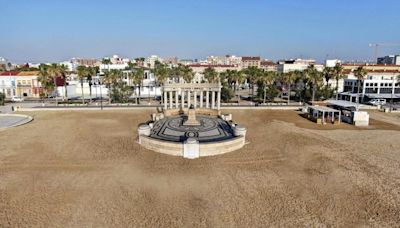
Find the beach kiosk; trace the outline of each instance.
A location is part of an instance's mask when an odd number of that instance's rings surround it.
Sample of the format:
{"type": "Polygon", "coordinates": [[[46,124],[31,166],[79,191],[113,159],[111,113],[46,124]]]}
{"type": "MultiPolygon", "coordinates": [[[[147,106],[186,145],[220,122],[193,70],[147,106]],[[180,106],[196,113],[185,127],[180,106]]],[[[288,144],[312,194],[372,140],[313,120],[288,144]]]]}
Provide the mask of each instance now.
{"type": "Polygon", "coordinates": [[[319,124],[328,124],[326,123],[333,124],[340,124],[341,120],[341,112],[338,110],[334,109],[324,106],[310,106],[309,108],[308,106],[307,118],[319,124]]]}

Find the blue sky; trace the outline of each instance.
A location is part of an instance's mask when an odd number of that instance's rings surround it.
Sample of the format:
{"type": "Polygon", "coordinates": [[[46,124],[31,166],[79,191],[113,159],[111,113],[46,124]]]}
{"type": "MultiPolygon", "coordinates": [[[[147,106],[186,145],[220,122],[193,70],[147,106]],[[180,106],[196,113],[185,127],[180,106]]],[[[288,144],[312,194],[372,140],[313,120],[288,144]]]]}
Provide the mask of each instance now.
{"type": "MultiPolygon", "coordinates": [[[[331,58],[340,58],[348,60],[361,60],[372,59],[373,52],[368,43],[400,43],[400,0],[280,0],[272,1],[250,0],[246,1],[210,0],[185,1],[171,0],[166,1],[82,0],[57,1],[43,0],[0,0],[0,18],[1,24],[0,55],[18,62],[58,61],[76,57],[101,57],[115,53],[128,57],[147,56],[153,54],[164,56],[177,56],[181,58],[203,58],[208,55],[222,55],[226,54],[245,55],[258,55],[275,60],[285,58],[312,57],[322,61],[327,55],[331,58]]],[[[400,53],[400,47],[385,47],[380,49],[380,54],[400,53]]]]}

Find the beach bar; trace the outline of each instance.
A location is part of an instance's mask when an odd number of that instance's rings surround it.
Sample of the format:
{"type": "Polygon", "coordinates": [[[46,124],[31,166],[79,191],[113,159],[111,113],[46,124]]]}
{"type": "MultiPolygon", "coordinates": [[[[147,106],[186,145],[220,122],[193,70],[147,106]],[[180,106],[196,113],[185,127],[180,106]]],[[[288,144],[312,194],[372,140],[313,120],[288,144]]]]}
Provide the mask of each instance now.
{"type": "Polygon", "coordinates": [[[308,106],[307,118],[317,123],[318,124],[324,124],[328,123],[335,124],[340,124],[341,120],[341,114],[340,110],[333,109],[325,106],[310,106],[309,108],[308,106]]]}

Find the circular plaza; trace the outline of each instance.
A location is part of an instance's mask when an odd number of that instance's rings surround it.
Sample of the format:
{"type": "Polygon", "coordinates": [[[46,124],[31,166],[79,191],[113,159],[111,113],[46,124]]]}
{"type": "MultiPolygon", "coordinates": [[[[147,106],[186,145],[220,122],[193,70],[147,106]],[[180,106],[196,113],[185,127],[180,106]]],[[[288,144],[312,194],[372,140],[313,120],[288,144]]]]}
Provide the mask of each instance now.
{"type": "Polygon", "coordinates": [[[138,128],[138,142],[145,148],[161,153],[189,158],[196,158],[204,156],[209,156],[227,153],[242,148],[245,144],[246,129],[233,121],[231,114],[221,114],[219,109],[220,105],[220,85],[216,84],[171,84],[163,87],[164,93],[164,110],[161,112],[153,113],[151,117],[152,120],[145,124],[141,124],[138,128]]]}
{"type": "Polygon", "coordinates": [[[0,114],[0,130],[18,126],[31,122],[33,119],[31,116],[18,114],[0,114]]]}

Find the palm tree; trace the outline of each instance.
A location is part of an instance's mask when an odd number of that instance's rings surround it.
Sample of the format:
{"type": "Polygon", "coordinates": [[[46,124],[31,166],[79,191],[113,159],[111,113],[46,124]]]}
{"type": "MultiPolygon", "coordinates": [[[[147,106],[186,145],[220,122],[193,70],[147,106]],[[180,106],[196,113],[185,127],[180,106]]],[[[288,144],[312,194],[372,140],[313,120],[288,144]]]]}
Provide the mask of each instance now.
{"type": "MultiPolygon", "coordinates": [[[[152,69],[153,74],[154,73],[156,81],[155,82],[155,91],[157,91],[157,84],[164,84],[168,76],[169,72],[168,73],[168,68],[163,64],[157,61],[156,61],[154,69],[152,69]]],[[[163,96],[161,96],[162,104],[163,102],[163,96]]]]}
{"type": "Polygon", "coordinates": [[[63,80],[64,88],[64,99],[65,101],[65,98],[68,103],[67,84],[67,77],[68,67],[66,65],[62,64],[58,66],[58,71],[61,76],[63,80]]]}
{"type": "Polygon", "coordinates": [[[360,98],[359,100],[360,89],[361,83],[366,75],[367,75],[367,71],[362,67],[364,66],[360,66],[354,70],[353,73],[354,75],[357,79],[357,108],[358,106],[359,102],[360,98]]]}
{"type": "Polygon", "coordinates": [[[326,87],[330,86],[329,85],[329,82],[330,80],[333,76],[333,69],[334,71],[333,67],[325,67],[323,71],[323,75],[326,83],[326,87]]]}
{"type": "Polygon", "coordinates": [[[266,92],[267,88],[273,89],[270,87],[274,84],[277,77],[277,73],[272,71],[263,71],[260,77],[258,77],[258,83],[262,86],[263,90],[263,104],[265,104],[266,100],[266,92]]]}
{"type": "Polygon", "coordinates": [[[345,77],[345,75],[343,73],[343,68],[338,62],[333,68],[333,77],[336,81],[336,100],[338,100],[338,94],[339,80],[345,77]]]}
{"type": "Polygon", "coordinates": [[[139,98],[137,98],[137,104],[141,103],[140,102],[141,92],[142,83],[144,78],[144,69],[141,67],[137,67],[133,73],[133,81],[134,85],[138,87],[139,94],[139,98]]]}
{"type": "Polygon", "coordinates": [[[84,80],[87,76],[89,72],[88,73],[88,68],[85,66],[81,65],[77,67],[77,72],[78,78],[80,82],[81,86],[81,92],[82,104],[84,104],[84,97],[83,82],[84,80]]]}
{"type": "Polygon", "coordinates": [[[322,80],[322,76],[321,72],[318,71],[314,66],[315,65],[311,65],[305,70],[305,74],[306,76],[312,84],[312,102],[316,101],[315,100],[315,96],[318,85],[321,81],[322,80]]]}
{"type": "Polygon", "coordinates": [[[39,69],[39,75],[38,80],[41,84],[41,86],[43,89],[46,98],[49,94],[49,91],[52,91],[54,88],[54,81],[51,77],[48,70],[49,66],[45,64],[40,64],[39,69]]]}
{"type": "Polygon", "coordinates": [[[219,81],[219,76],[218,72],[216,72],[214,68],[208,67],[204,70],[203,74],[205,79],[210,83],[218,83],[219,81]]]}
{"type": "Polygon", "coordinates": [[[88,78],[89,88],[90,98],[90,102],[92,102],[92,81],[93,77],[97,75],[98,71],[98,67],[88,67],[88,78]]]}
{"type": "Polygon", "coordinates": [[[290,102],[291,90],[292,85],[297,79],[297,77],[300,73],[297,71],[290,71],[288,72],[283,74],[282,76],[283,82],[287,84],[288,86],[288,96],[287,103],[289,106],[290,102]]]}
{"type": "Polygon", "coordinates": [[[252,98],[251,98],[253,101],[254,89],[254,85],[257,81],[257,79],[261,74],[261,72],[259,68],[255,66],[251,66],[243,70],[243,72],[247,77],[247,79],[250,85],[251,85],[252,93],[252,98]]]}
{"type": "Polygon", "coordinates": [[[188,66],[180,66],[182,67],[178,68],[183,79],[186,83],[191,83],[194,77],[194,73],[192,69],[188,66]]]}
{"type": "Polygon", "coordinates": [[[55,94],[56,101],[56,105],[58,105],[58,91],[57,82],[57,78],[59,75],[59,68],[57,64],[54,63],[52,64],[47,68],[48,72],[48,73],[52,78],[54,82],[55,94]]]}
{"type": "Polygon", "coordinates": [[[108,67],[108,72],[110,69],[111,60],[108,58],[103,58],[101,62],[103,65],[107,65],[108,67]]]}

